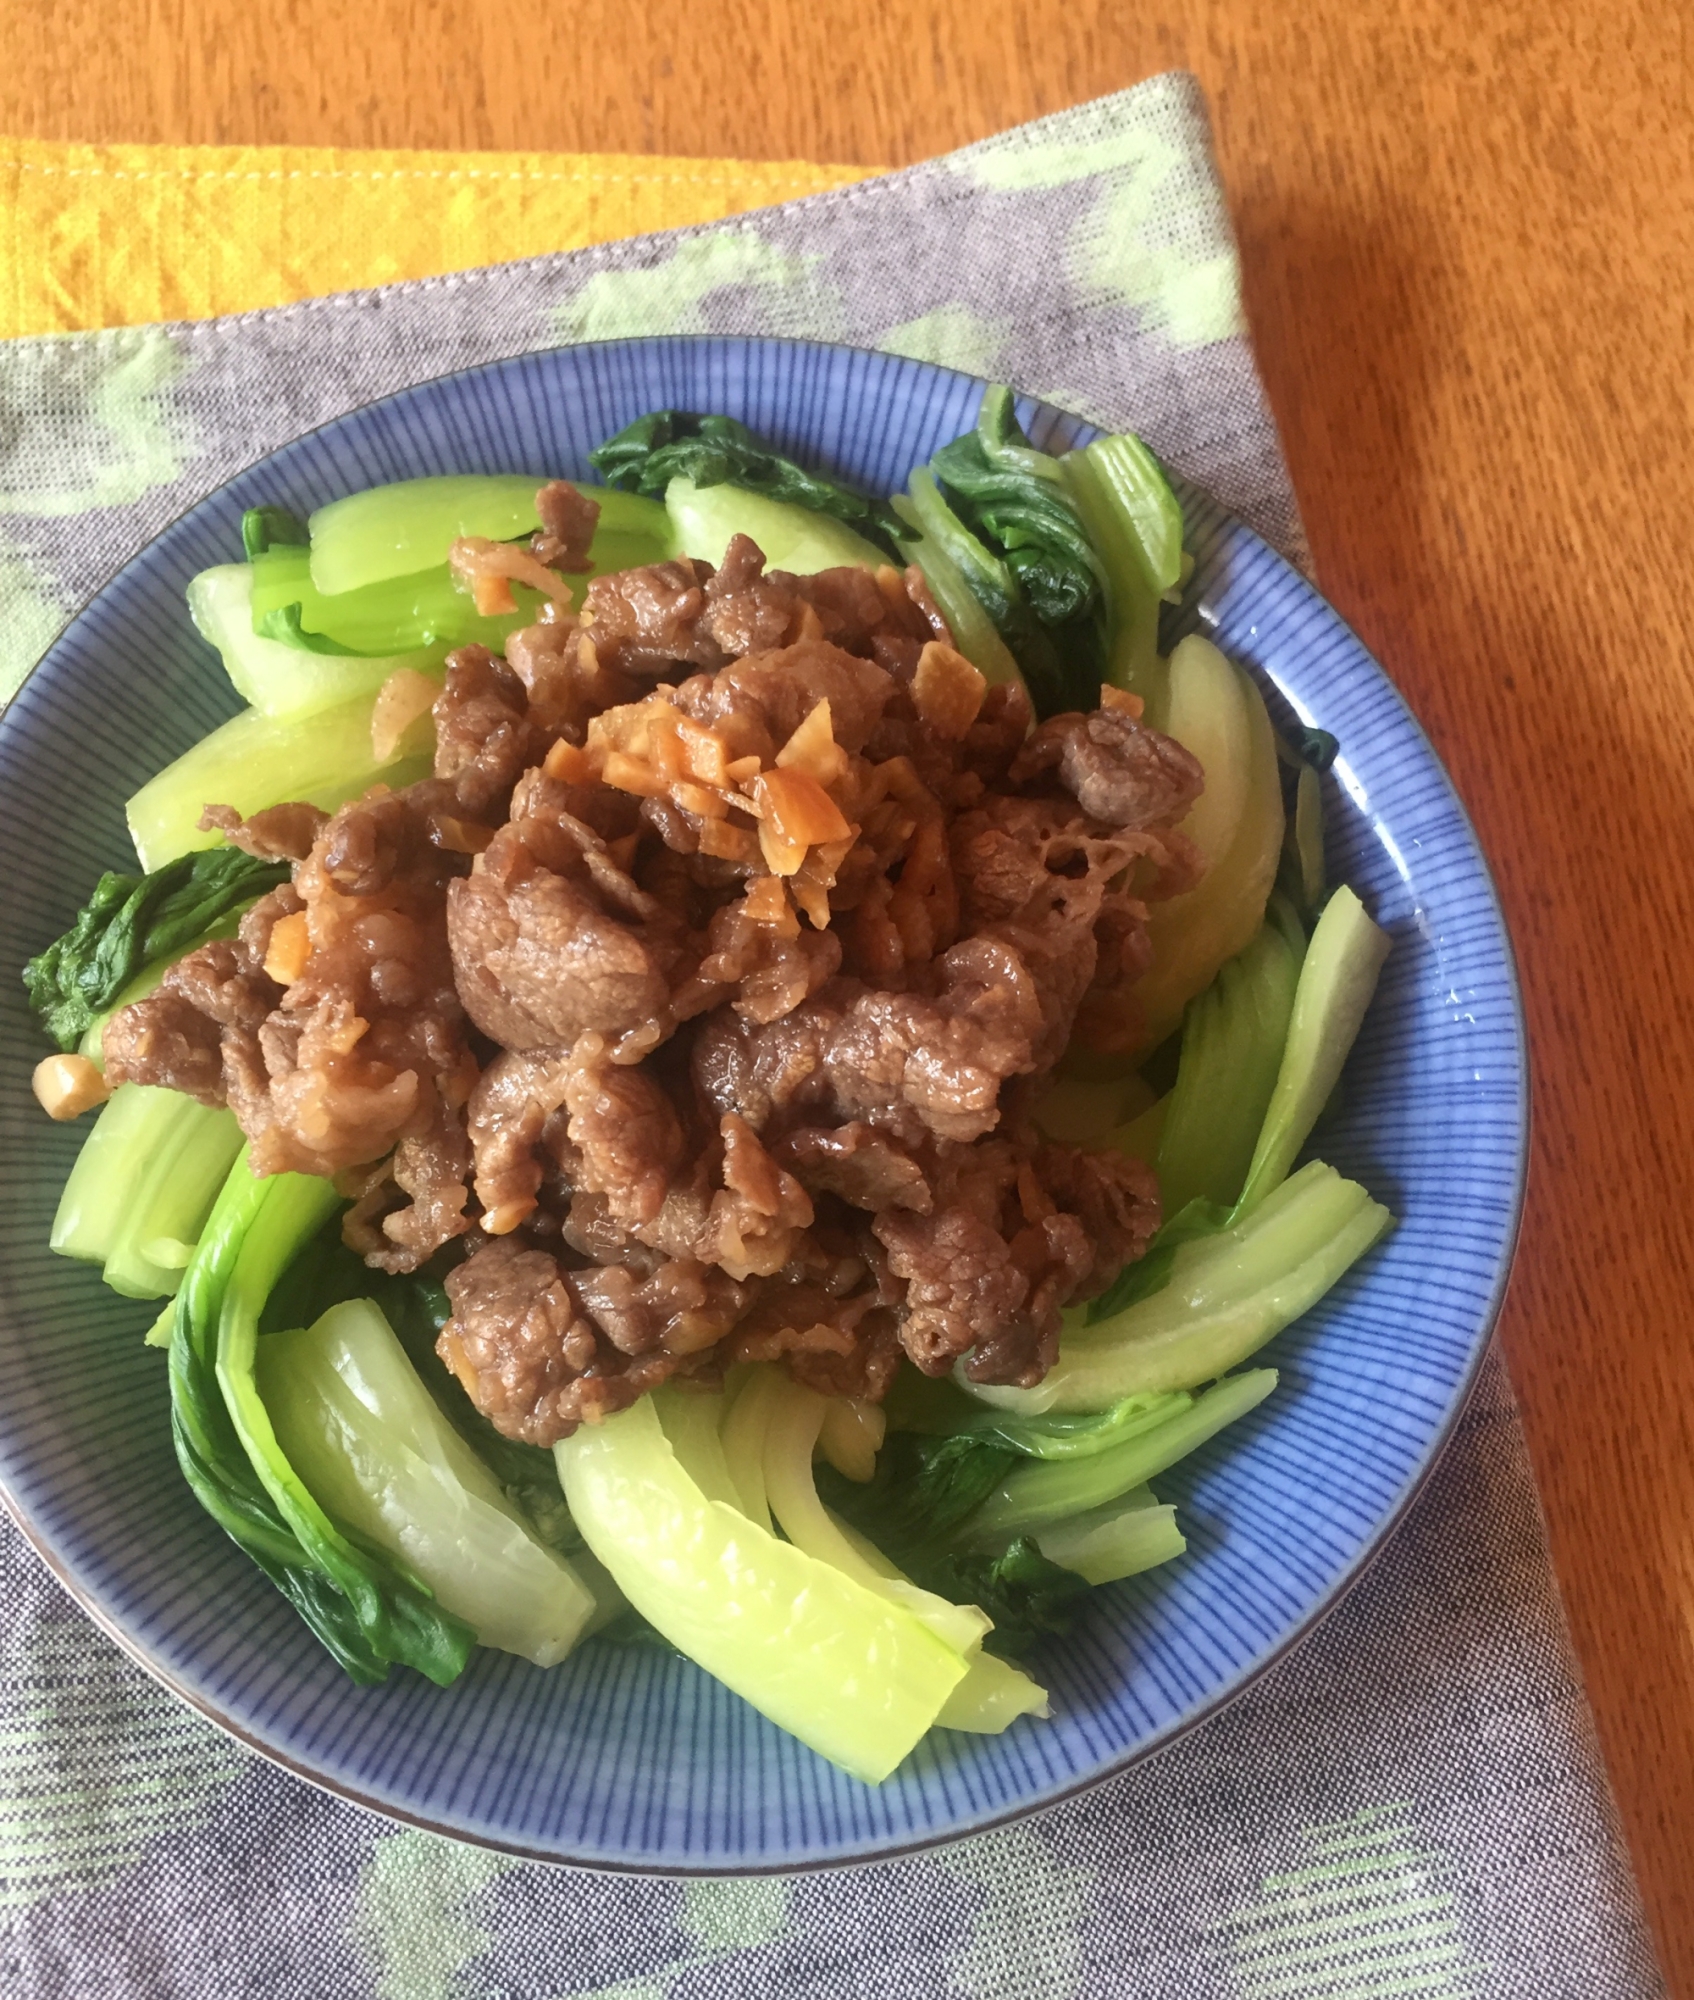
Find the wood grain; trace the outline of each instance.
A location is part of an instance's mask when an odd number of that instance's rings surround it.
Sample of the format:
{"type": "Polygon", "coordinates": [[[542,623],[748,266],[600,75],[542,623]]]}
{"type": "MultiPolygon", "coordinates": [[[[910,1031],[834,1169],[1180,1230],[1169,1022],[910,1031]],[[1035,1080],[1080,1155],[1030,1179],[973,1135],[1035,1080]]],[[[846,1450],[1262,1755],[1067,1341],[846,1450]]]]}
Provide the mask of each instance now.
{"type": "Polygon", "coordinates": [[[1207,83],[1242,245],[1254,328],[1326,589],[1387,664],[1447,758],[1495,864],[1520,954],[1536,1062],[1536,1137],[1529,1220],[1502,1330],[1529,1431],[1559,1571],[1625,1825],[1674,1993],[1694,1997],[1694,1364],[1688,1179],[1694,1155],[1694,722],[1689,278],[1694,262],[1686,9],[1646,0],[1373,0],[1195,0],[1160,23],[1137,8],[1055,0],[693,0],[587,0],[551,13],[498,0],[272,0],[13,0],[0,75],[0,131],[46,138],[613,149],[903,163],[1182,63],[1207,83]]]}

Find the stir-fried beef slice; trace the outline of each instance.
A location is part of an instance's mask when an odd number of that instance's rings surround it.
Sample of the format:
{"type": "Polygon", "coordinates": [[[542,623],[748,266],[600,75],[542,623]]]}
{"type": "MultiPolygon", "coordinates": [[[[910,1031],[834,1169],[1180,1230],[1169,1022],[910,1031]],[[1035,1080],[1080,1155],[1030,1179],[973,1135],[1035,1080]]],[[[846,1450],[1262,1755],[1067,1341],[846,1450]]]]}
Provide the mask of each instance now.
{"type": "Polygon", "coordinates": [[[638,831],[642,824],[641,801],[627,793],[599,785],[575,784],[552,778],[539,767],[525,772],[513,790],[509,817],[513,822],[534,819],[576,823],[587,826],[605,842],[620,840],[638,831]]]}
{"type": "Polygon", "coordinates": [[[589,720],[603,710],[638,699],[638,683],[604,663],[590,638],[573,617],[556,604],[543,605],[539,622],[514,632],[506,641],[505,660],[524,688],[531,722],[546,736],[581,744],[589,720]]]}
{"type": "Polygon", "coordinates": [[[570,1071],[570,1053],[557,1048],[501,1052],[482,1072],[467,1103],[467,1131],[474,1159],[475,1192],[484,1211],[481,1227],[489,1236],[503,1236],[522,1225],[534,1211],[543,1182],[557,1161],[556,1142],[565,1135],[568,1116],[563,1110],[570,1071]]]}
{"type": "Polygon", "coordinates": [[[679,663],[712,670],[721,664],[725,655],[710,634],[700,628],[707,604],[704,586],[713,574],[708,565],[686,558],[591,578],[586,588],[582,616],[599,660],[608,668],[645,680],[671,674],[679,663]]]}
{"type": "Polygon", "coordinates": [[[768,1361],[799,1354],[849,1358],[855,1351],[860,1323],[878,1306],[874,1290],[861,1289],[844,1297],[815,1282],[802,1279],[788,1282],[774,1280],[765,1284],[722,1351],[725,1362],[768,1361]]]}
{"type": "Polygon", "coordinates": [[[567,1283],[600,1333],[621,1353],[634,1357],[660,1353],[681,1358],[715,1346],[736,1325],[746,1310],[752,1291],[719,1269],[691,1259],[664,1260],[647,1276],[621,1263],[572,1273],[567,1283]]]}
{"type": "Polygon", "coordinates": [[[531,539],[532,550],[541,562],[564,573],[581,573],[590,567],[590,550],[601,509],[600,504],[568,481],[552,480],[543,485],[536,494],[536,507],[541,526],[531,539]]]}
{"type": "Polygon", "coordinates": [[[973,937],[953,947],[940,962],[937,994],[893,993],[838,980],[781,1019],[762,1026],[714,1013],[701,1025],[694,1047],[694,1080],[705,1099],[721,1111],[738,1111],[757,1131],[819,1109],[838,1122],[862,1120],[911,1143],[929,1134],[966,1141],[992,1129],[999,1117],[999,1091],[1006,1078],[1032,1071],[1044,1022],[1040,992],[1014,946],[1004,941],[973,937]]]}
{"type": "Polygon", "coordinates": [[[833,740],[850,755],[862,752],[895,689],[895,682],[882,668],[819,638],[739,657],[710,676],[696,675],[683,682],[674,695],[675,704],[699,723],[719,724],[738,713],[750,713],[762,724],[773,746],[782,746],[823,698],[829,701],[833,740]]]}
{"type": "Polygon", "coordinates": [[[1111,706],[1086,714],[1061,714],[1041,724],[1012,761],[1010,781],[1023,788],[1050,772],[1090,817],[1106,825],[1135,830],[1176,825],[1203,790],[1204,775],[1198,760],[1174,739],[1147,726],[1126,708],[1111,706]]]}
{"type": "Polygon", "coordinates": [[[764,555],[750,538],[739,533],[728,543],[722,563],[704,584],[705,605],[700,628],[718,648],[723,660],[782,646],[792,634],[800,612],[800,600],[792,579],[780,574],[764,575],[764,555]]]}
{"type": "Polygon", "coordinates": [[[394,1184],[408,1202],[382,1217],[380,1226],[387,1245],[366,1248],[363,1253],[368,1264],[395,1274],[415,1270],[447,1242],[465,1233],[472,1226],[465,1211],[470,1198],[472,1157],[462,1117],[455,1108],[442,1103],[428,1132],[404,1136],[396,1147],[391,1169],[394,1184]]]}
{"type": "Polygon", "coordinates": [[[906,580],[890,567],[876,574],[859,567],[839,567],[788,580],[814,612],[824,640],[851,652],[873,657],[878,640],[923,643],[937,634],[924,608],[910,594],[906,580]]]}
{"type": "Polygon", "coordinates": [[[629,1405],[676,1370],[680,1357],[662,1351],[631,1360],[601,1337],[598,1327],[573,1292],[556,1259],[509,1236],[488,1241],[445,1278],[453,1313],[438,1339],[438,1351],[480,1411],[507,1437],[546,1447],[571,1434],[582,1420],[594,1421],[629,1405]]]}
{"type": "Polygon", "coordinates": [[[695,981],[677,992],[672,1004],[679,1016],[691,1016],[728,999],[738,1013],[755,1022],[766,1023],[785,1016],[833,978],[842,963],[842,940],[834,929],[819,931],[793,926],[791,934],[749,916],[743,901],[722,905],[709,920],[707,954],[701,959],[695,981]]]}
{"type": "Polygon", "coordinates": [[[269,807],[245,819],[231,806],[213,803],[206,806],[198,822],[202,830],[220,830],[231,843],[259,859],[300,861],[306,857],[328,817],[320,808],[304,802],[288,802],[269,807]]]}
{"type": "Polygon", "coordinates": [[[890,1211],[878,1216],[872,1227],[887,1251],[891,1271],[907,1287],[898,1322],[899,1339],[906,1353],[926,1374],[946,1374],[957,1357],[984,1342],[1026,1332],[1029,1281],[996,1228],[966,1207],[954,1205],[922,1217],[909,1211],[890,1211]]]}
{"type": "Polygon", "coordinates": [[[479,645],[469,645],[449,655],[444,687],[433,708],[436,736],[435,776],[450,781],[465,811],[478,817],[503,806],[521,774],[544,756],[549,739],[530,714],[528,691],[519,676],[503,661],[479,645]]]}
{"type": "Polygon", "coordinates": [[[301,899],[291,884],[284,884],[256,902],[244,917],[235,938],[215,940],[190,952],[168,969],[154,993],[112,1015],[103,1032],[102,1047],[107,1077],[113,1084],[127,1081],[178,1089],[210,1105],[233,1101],[226,1051],[238,1040],[253,1046],[260,1027],[280,1001],[283,989],[264,969],[271,932],[277,921],[301,911],[301,899]]]}
{"type": "Polygon", "coordinates": [[[933,1196],[922,1164],[894,1140],[861,1120],[833,1128],[802,1126],[789,1131],[772,1144],[772,1156],[791,1171],[802,1184],[815,1193],[831,1193],[855,1207],[875,1214],[887,1209],[904,1208],[927,1214],[933,1207],[933,1196]]]}
{"type": "Polygon", "coordinates": [[[614,1063],[603,1036],[592,1033],[582,1036],[571,1052],[564,1080],[564,1102],[569,1115],[568,1134],[580,1158],[573,1177],[578,1188],[605,1195],[613,1218],[633,1226],[653,1221],[662,1206],[672,1174],[681,1162],[684,1144],[683,1128],[667,1093],[642,1067],[614,1063]]]}
{"type": "MultiPolygon", "coordinates": [[[[463,1005],[478,1028],[508,1049],[569,1048],[585,1033],[655,1040],[669,1029],[669,977],[682,952],[675,926],[655,911],[654,921],[630,920],[628,895],[598,836],[585,827],[576,835],[562,820],[527,819],[504,827],[466,877],[449,885],[446,928],[463,1005]]],[[[624,877],[635,897],[644,894],[624,877]]]]}
{"type": "Polygon", "coordinates": [[[1091,1260],[1070,1297],[1091,1297],[1105,1288],[1126,1264],[1139,1259],[1146,1251],[1162,1220],[1157,1178],[1147,1164],[1114,1151],[1093,1151],[1072,1146],[1042,1146],[1032,1163],[1036,1178],[1059,1209],[1078,1217],[1091,1249],[1091,1260]]]}
{"type": "Polygon", "coordinates": [[[227,1098],[222,1051],[222,1026],[180,992],[163,986],[152,995],[117,1012],[107,1022],[101,1037],[106,1078],[111,1085],[129,1082],[178,1090],[208,1105],[223,1105],[227,1098]]]}

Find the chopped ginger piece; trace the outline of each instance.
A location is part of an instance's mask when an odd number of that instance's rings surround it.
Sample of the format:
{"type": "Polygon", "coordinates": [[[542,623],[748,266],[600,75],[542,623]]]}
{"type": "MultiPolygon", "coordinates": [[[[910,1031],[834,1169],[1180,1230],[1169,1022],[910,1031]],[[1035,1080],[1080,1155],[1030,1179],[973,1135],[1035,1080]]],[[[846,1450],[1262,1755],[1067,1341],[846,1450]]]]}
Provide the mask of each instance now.
{"type": "Polygon", "coordinates": [[[299,979],[311,954],[311,945],[308,914],[304,909],[279,918],[272,927],[264,962],[265,973],[279,985],[289,986],[299,979]]]}
{"type": "Polygon", "coordinates": [[[952,647],[933,639],[922,648],[912,686],[912,698],[921,718],[942,740],[954,741],[963,738],[976,719],[986,693],[986,679],[972,663],[952,647]]]}

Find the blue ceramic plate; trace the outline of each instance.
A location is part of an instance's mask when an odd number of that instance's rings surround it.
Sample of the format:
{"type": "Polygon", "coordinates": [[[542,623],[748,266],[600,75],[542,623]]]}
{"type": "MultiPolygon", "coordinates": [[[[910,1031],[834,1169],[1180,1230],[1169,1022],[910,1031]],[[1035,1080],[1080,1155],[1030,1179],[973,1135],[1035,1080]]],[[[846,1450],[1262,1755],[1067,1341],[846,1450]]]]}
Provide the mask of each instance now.
{"type": "MultiPolygon", "coordinates": [[[[347,1682],[257,1570],[197,1511],[171,1455],[164,1357],[139,1343],[154,1308],[123,1301],[45,1247],[56,1198],[81,1135],[39,1117],[28,1084],[40,1048],[15,969],[66,925],[102,868],[128,864],[124,798],[238,705],[183,606],[187,578],[238,551],[241,510],[263,501],[305,512],[339,494],[404,477],[472,470],[587,475],[589,448],[649,408],[732,412],[787,451],[882,493],[974,420],[981,384],[923,364],[814,344],[677,338],[538,353],[430,383],[344,417],[246,471],[162,534],[71,624],[0,721],[0,1120],[0,1479],[15,1516],[88,1612],[186,1700],[289,1768],[384,1813],[530,1856],[657,1872],[756,1872],[874,1858],[984,1828],[1099,1780],[1195,1724],[1287,1649],[1336,1601],[1405,1509],[1455,1422],[1499,1306],[1517,1223],[1525,1154],[1527,1069],[1510,950],[1486,867],[1440,762],[1394,689],[1351,631],[1283,560],[1199,493],[1185,492],[1198,617],[1280,707],[1340,738],[1331,784],[1331,872],[1352,882],[1397,941],[1321,1150],[1393,1208],[1400,1226],[1321,1306],[1268,1350],[1283,1379],[1270,1403],[1158,1483],[1188,1529],[1189,1555],[1148,1577],[1099,1591],[1078,1637],[1033,1660],[1055,1712],[991,1739],[936,1732],[880,1790],[846,1779],[682,1659],[593,1643],[549,1673],[488,1651],[446,1692],[403,1670],[374,1691],[347,1682]]],[[[1038,406],[1024,412],[1036,441],[1056,450],[1091,434],[1078,420],[1038,406]]]]}

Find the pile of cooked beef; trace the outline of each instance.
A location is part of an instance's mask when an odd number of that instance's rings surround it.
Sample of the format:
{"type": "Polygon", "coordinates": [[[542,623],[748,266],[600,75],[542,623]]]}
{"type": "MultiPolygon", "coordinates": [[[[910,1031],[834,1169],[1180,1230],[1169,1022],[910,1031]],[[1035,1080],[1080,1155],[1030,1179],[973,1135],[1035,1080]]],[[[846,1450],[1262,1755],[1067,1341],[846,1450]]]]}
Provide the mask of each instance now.
{"type": "Polygon", "coordinates": [[[1144,1249],[1159,1219],[1155,1182],[1137,1161],[1043,1141],[1030,1108],[1074,1031],[1100,1048],[1132,1029],[1123,995],[1147,964],[1146,901],[1192,886],[1197,862],[1176,827],[1202,787],[1200,767],[1124,697],[1035,726],[1021,689],[989,685],[959,654],[917,571],[767,573],[757,547],[738,537],[717,570],[687,560],[593,578],[576,616],[557,570],[581,566],[593,504],[555,485],[532,551],[460,545],[454,560],[487,605],[550,562],[560,587],[500,657],[474,645],[452,655],[435,709],[435,776],[399,792],[378,788],[330,815],[302,803],[205,819],[250,852],[293,860],[293,880],[251,907],[235,938],[201,946],[106,1028],[108,1077],[170,1086],[234,1110],[258,1171],[333,1175],[353,1198],[344,1232],[373,1267],[403,1273],[460,1238],[441,1352],[477,1405],[509,1436],[546,1445],[676,1374],[714,1380],[734,1361],[783,1357],[796,1377],[826,1391],[879,1397],[905,1354],[932,1375],[963,1363],[977,1382],[1033,1384],[1053,1362],[1063,1304],[1095,1294],[1144,1249]]]}

